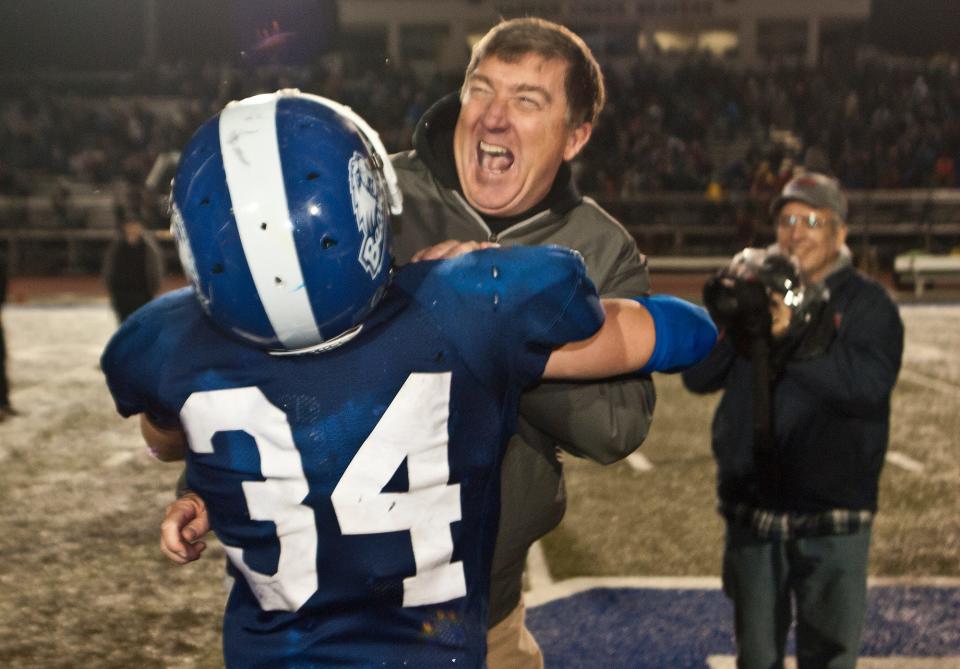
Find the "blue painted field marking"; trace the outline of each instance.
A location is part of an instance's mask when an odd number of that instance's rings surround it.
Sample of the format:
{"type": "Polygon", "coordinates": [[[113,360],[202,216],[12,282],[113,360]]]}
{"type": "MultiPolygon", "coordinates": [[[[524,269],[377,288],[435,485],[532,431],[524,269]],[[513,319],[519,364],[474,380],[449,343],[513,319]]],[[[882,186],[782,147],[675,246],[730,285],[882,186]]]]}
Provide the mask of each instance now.
{"type": "MultiPolygon", "coordinates": [[[[527,616],[530,627],[544,651],[546,666],[552,669],[707,669],[707,658],[734,655],[730,603],[717,587],[625,587],[621,584],[631,579],[608,579],[622,583],[613,587],[589,587],[589,583],[600,579],[581,579],[578,585],[566,588],[573,594],[563,593],[563,584],[556,584],[557,598],[533,594],[527,616]]],[[[955,579],[934,579],[948,585],[900,584],[871,586],[861,656],[876,658],[927,658],[936,666],[947,669],[960,654],[960,583],[955,579]]]]}

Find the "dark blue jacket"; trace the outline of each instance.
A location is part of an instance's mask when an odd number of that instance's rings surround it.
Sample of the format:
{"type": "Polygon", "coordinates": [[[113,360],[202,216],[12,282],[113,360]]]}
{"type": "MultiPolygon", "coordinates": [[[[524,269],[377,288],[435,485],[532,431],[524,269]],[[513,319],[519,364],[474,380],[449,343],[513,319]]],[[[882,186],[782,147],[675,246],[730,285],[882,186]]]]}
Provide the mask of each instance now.
{"type": "Polygon", "coordinates": [[[718,468],[718,493],[724,503],[808,513],[837,509],[876,511],[878,482],[889,437],[890,396],[901,364],[904,328],[897,307],[882,286],[848,266],[826,278],[830,293],[827,314],[836,324],[836,336],[823,355],[811,359],[788,361],[773,386],[771,399],[775,456],[780,468],[781,484],[774,499],[762,495],[753,453],[751,360],[736,353],[730,340],[723,336],[707,359],[683,373],[684,386],[697,394],[725,390],[713,420],[712,445],[718,468]]]}

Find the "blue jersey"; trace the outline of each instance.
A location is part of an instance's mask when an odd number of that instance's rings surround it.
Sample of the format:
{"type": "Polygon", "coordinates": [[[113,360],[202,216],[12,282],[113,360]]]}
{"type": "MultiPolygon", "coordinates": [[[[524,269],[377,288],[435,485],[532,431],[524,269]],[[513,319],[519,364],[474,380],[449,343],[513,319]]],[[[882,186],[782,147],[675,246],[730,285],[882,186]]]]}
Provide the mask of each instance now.
{"type": "Polygon", "coordinates": [[[275,669],[315,667],[484,667],[490,565],[499,514],[499,466],[503,448],[514,431],[519,393],[541,376],[551,349],[592,335],[602,322],[602,309],[578,255],[555,247],[479,251],[450,261],[417,263],[400,270],[385,298],[355,337],[330,350],[296,355],[272,355],[235,340],[215,329],[188,288],[157,299],[127,320],[105,349],[102,365],[120,414],[147,412],[158,425],[182,425],[188,436],[188,485],[206,501],[214,531],[226,549],[236,579],[223,621],[226,665],[275,669]]]}

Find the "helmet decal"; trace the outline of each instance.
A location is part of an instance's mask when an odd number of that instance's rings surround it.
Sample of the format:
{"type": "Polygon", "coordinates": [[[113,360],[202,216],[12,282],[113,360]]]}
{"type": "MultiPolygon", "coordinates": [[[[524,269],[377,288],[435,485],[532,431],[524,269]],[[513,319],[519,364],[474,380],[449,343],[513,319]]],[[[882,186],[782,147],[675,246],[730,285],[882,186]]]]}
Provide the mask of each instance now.
{"type": "MultiPolygon", "coordinates": [[[[196,285],[199,281],[195,259],[185,228],[183,219],[178,207],[175,203],[171,203],[171,222],[170,231],[176,243],[180,262],[186,276],[192,285],[196,285]]],[[[203,301],[202,295],[200,300],[203,301]]]]}
{"type": "Polygon", "coordinates": [[[386,237],[384,230],[386,223],[385,213],[377,198],[378,187],[376,174],[370,166],[370,159],[355,151],[349,162],[349,176],[351,199],[358,229],[363,237],[358,258],[362,266],[374,279],[381,269],[383,252],[385,252],[386,237]]]}

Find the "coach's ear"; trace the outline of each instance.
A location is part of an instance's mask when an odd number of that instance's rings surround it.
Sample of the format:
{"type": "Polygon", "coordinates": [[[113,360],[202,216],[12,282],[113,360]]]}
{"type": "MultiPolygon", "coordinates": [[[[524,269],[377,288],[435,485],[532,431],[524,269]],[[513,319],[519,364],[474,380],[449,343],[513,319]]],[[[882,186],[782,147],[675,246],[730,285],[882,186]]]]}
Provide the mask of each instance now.
{"type": "Polygon", "coordinates": [[[585,122],[577,126],[569,129],[564,148],[563,159],[567,162],[571,161],[584,147],[590,139],[592,132],[593,123],[585,122]]]}
{"type": "Polygon", "coordinates": [[[141,433],[151,454],[159,460],[166,462],[181,460],[185,458],[187,443],[185,434],[180,428],[162,428],[156,425],[145,413],[140,413],[140,420],[141,433]]]}

